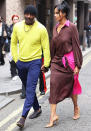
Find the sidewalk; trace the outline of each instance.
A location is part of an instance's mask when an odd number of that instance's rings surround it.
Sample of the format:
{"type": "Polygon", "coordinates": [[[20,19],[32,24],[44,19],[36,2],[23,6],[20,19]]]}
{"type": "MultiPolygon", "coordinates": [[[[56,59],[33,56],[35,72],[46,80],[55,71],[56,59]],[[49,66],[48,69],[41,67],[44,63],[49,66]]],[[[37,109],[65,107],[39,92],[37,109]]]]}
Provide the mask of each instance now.
{"type": "MultiPolygon", "coordinates": [[[[88,49],[86,46],[85,51],[82,51],[83,57],[86,56],[90,51],[91,53],[91,47],[89,48],[88,49]]],[[[82,50],[82,47],[81,48],[82,50]]]]}
{"type": "MultiPolygon", "coordinates": [[[[9,98],[9,96],[7,95],[17,93],[21,92],[21,89],[22,85],[21,87],[21,82],[18,76],[17,80],[14,81],[11,79],[10,72],[9,64],[8,59],[6,54],[5,62],[6,62],[4,66],[0,66],[0,75],[1,73],[0,78],[0,109],[4,107],[6,105],[14,100],[13,98],[9,98]]],[[[86,48],[86,50],[84,51],[82,51],[83,57],[87,55],[91,50],[91,48],[86,48]]],[[[50,71],[45,74],[46,78],[47,79],[50,75],[50,71]]],[[[39,91],[38,89],[37,92],[39,91]]]]}
{"type": "MultiPolygon", "coordinates": [[[[10,71],[10,67],[8,59],[8,57],[6,54],[5,61],[5,65],[4,66],[0,66],[0,75],[1,73],[0,78],[0,109],[1,109],[14,100],[15,99],[8,96],[11,94],[13,94],[21,92],[21,90],[22,84],[20,78],[19,80],[19,76],[15,81],[11,79],[10,71]]],[[[50,72],[50,70],[49,72],[45,74],[47,80],[48,76],[49,78],[50,72]]],[[[39,88],[37,88],[37,93],[39,90],[39,88]]],[[[38,87],[38,84],[37,85],[38,87]]]]}
{"type": "MultiPolygon", "coordinates": [[[[18,76],[16,81],[15,79],[15,81],[11,79],[9,63],[7,55],[6,56],[5,61],[5,65],[4,66],[0,66],[0,73],[1,71],[0,75],[1,73],[0,80],[0,86],[1,84],[0,89],[0,95],[6,95],[10,94],[19,93],[21,90],[22,85],[21,81],[19,77],[18,76]]],[[[46,78],[49,77],[50,73],[50,71],[45,74],[46,78]]]]}

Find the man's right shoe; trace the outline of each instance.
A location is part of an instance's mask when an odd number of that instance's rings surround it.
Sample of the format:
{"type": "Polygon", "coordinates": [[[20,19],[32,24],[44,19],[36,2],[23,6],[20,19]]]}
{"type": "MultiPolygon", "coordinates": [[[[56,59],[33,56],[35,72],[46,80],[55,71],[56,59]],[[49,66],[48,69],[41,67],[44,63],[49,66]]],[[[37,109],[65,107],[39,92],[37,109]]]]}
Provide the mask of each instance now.
{"type": "Polygon", "coordinates": [[[29,119],[33,119],[39,116],[41,116],[39,115],[43,112],[42,111],[40,107],[39,110],[32,112],[34,113],[30,115],[29,118],[29,119]]]}
{"type": "Polygon", "coordinates": [[[21,117],[19,121],[17,122],[17,126],[20,126],[18,127],[23,128],[25,123],[25,118],[21,117]]]}

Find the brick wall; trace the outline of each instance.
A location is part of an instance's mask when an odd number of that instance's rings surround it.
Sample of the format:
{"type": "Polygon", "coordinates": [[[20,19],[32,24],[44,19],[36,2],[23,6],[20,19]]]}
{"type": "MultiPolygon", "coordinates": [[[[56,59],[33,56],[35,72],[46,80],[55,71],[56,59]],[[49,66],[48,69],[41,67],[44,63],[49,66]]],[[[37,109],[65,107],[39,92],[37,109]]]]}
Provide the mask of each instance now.
{"type": "Polygon", "coordinates": [[[12,22],[11,17],[13,16],[11,15],[17,14],[20,18],[21,21],[24,17],[23,16],[24,12],[23,14],[25,5],[24,0],[6,0],[6,22],[9,26],[12,22]]]}

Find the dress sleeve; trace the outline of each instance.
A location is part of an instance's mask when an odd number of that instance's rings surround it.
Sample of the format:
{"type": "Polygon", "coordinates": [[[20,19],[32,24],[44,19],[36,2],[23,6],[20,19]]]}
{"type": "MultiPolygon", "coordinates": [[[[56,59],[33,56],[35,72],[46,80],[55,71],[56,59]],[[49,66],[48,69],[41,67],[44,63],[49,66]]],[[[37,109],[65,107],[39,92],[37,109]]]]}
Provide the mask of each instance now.
{"type": "Polygon", "coordinates": [[[52,60],[54,58],[56,50],[55,45],[54,39],[55,33],[55,29],[54,27],[53,33],[53,37],[51,41],[50,47],[51,59],[52,60]]]}
{"type": "Polygon", "coordinates": [[[75,25],[73,25],[72,32],[72,43],[73,51],[74,55],[75,65],[76,66],[80,69],[82,65],[83,60],[82,53],[80,47],[79,35],[77,29],[75,25]]]}
{"type": "Polygon", "coordinates": [[[55,55],[55,48],[53,40],[51,40],[50,49],[51,57],[51,61],[55,55]]]}

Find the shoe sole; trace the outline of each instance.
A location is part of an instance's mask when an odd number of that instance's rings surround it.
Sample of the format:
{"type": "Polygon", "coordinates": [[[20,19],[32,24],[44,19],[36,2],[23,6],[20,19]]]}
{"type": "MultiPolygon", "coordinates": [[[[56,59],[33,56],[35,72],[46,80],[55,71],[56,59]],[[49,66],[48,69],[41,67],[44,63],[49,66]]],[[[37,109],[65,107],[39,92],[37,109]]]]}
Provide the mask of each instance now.
{"type": "Polygon", "coordinates": [[[77,120],[80,119],[80,116],[76,118],[73,117],[73,120],[77,120]]]}
{"type": "Polygon", "coordinates": [[[18,127],[23,128],[25,126],[23,125],[22,125],[18,123],[17,122],[17,126],[20,126],[18,127]]]}
{"type": "Polygon", "coordinates": [[[29,116],[29,119],[33,119],[39,117],[41,115],[42,111],[35,117],[31,118],[29,116]]]}

